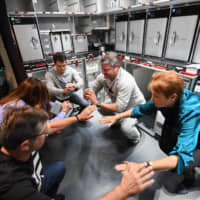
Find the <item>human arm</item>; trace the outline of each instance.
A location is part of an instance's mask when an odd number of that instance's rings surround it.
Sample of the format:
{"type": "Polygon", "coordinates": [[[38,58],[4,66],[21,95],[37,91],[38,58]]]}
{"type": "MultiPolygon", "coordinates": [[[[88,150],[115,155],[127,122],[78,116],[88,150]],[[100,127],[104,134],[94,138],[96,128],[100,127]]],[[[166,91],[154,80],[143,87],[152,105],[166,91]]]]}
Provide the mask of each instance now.
{"type": "Polygon", "coordinates": [[[194,109],[188,112],[187,112],[185,107],[185,109],[181,109],[183,113],[184,112],[185,112],[178,121],[180,122],[178,124],[177,122],[176,130],[179,134],[177,140],[177,142],[173,149],[169,154],[170,155],[178,155],[179,157],[178,163],[177,166],[177,172],[178,174],[182,174],[185,167],[189,165],[187,164],[194,161],[193,155],[194,151],[197,147],[200,129],[200,118],[198,113],[199,113],[198,109],[194,109]]]}
{"type": "Polygon", "coordinates": [[[133,164],[131,164],[128,162],[124,165],[126,165],[126,168],[123,170],[118,170],[118,168],[116,165],[116,170],[121,171],[122,171],[123,177],[122,175],[121,183],[116,187],[112,190],[102,197],[97,200],[125,200],[126,198],[141,192],[142,191],[146,188],[153,184],[154,180],[152,179],[150,180],[154,173],[153,172],[151,166],[148,167],[147,168],[145,163],[140,163],[140,164],[133,167],[133,164]]]}
{"type": "Polygon", "coordinates": [[[64,129],[65,128],[71,125],[76,122],[78,122],[78,119],[81,120],[79,121],[84,121],[89,119],[93,117],[94,116],[90,114],[97,108],[94,106],[87,106],[79,115],[78,113],[78,118],[77,117],[75,116],[69,117],[62,119],[54,121],[48,123],[48,134],[51,134],[58,130],[64,129]]]}
{"type": "Polygon", "coordinates": [[[109,124],[109,127],[116,123],[116,121],[120,119],[125,118],[131,117],[132,109],[112,116],[105,116],[101,118],[99,122],[102,124],[107,123],[109,124]]]}
{"type": "Polygon", "coordinates": [[[117,120],[130,117],[134,118],[138,118],[141,117],[146,114],[150,114],[155,111],[158,109],[154,106],[154,105],[152,101],[148,101],[147,103],[138,105],[132,109],[129,110],[121,113],[119,113],[113,116],[106,116],[102,118],[99,122],[102,124],[107,123],[109,123],[109,126],[112,126],[117,120]]]}
{"type": "MultiPolygon", "coordinates": [[[[176,168],[178,161],[178,155],[173,155],[169,156],[159,159],[151,161],[148,161],[150,165],[152,168],[152,170],[157,171],[164,170],[168,170],[176,168]]],[[[116,166],[117,170],[122,171],[126,170],[127,166],[127,163],[131,165],[131,167],[138,168],[139,168],[142,163],[124,162],[126,163],[120,164],[116,166]]],[[[147,165],[147,161],[145,164],[147,165]]]]}
{"type": "Polygon", "coordinates": [[[149,162],[152,166],[152,168],[154,171],[167,170],[173,169],[176,168],[176,167],[178,163],[179,156],[177,155],[169,155],[171,156],[167,156],[167,157],[156,160],[150,161],[149,162]]]}
{"type": "Polygon", "coordinates": [[[45,75],[46,85],[50,94],[52,95],[56,95],[55,96],[63,94],[63,89],[60,84],[56,77],[57,76],[53,73],[55,73],[52,69],[52,71],[46,73],[45,75]]]}
{"type": "MultiPolygon", "coordinates": [[[[92,105],[96,105],[97,107],[98,101],[96,95],[94,91],[88,88],[86,90],[85,88],[84,94],[84,98],[88,100],[90,100],[90,101],[92,105]]],[[[106,110],[116,112],[117,110],[117,104],[115,103],[107,103],[101,102],[98,106],[103,109],[106,110]]]]}
{"type": "MultiPolygon", "coordinates": [[[[47,121],[49,122],[54,121],[65,118],[66,117],[66,113],[68,113],[68,112],[72,107],[71,103],[68,101],[64,101],[62,104],[61,112],[59,113],[53,118],[47,121]]],[[[50,102],[50,104],[52,107],[54,103],[52,102],[50,102]]]]}

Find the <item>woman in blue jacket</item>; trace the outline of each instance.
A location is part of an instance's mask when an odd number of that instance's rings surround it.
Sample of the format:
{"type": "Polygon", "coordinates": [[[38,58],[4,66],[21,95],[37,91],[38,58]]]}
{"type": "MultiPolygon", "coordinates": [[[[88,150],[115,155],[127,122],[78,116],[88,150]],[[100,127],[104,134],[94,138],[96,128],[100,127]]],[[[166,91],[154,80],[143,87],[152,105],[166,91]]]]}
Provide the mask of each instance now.
{"type": "MultiPolygon", "coordinates": [[[[200,152],[198,140],[200,129],[200,97],[192,92],[184,88],[184,80],[174,71],[168,71],[164,72],[159,72],[154,74],[152,80],[149,84],[149,88],[152,92],[152,96],[151,100],[144,104],[136,106],[133,110],[129,110],[123,113],[118,114],[114,116],[103,117],[100,122],[103,123],[109,123],[110,127],[118,120],[122,118],[131,117],[138,118],[143,116],[160,110],[164,116],[165,120],[161,136],[159,143],[160,147],[168,156],[158,160],[148,161],[146,165],[152,165],[153,170],[169,170],[175,169],[177,175],[174,176],[174,181],[177,187],[172,187],[172,184],[166,185],[168,190],[171,192],[177,192],[183,185],[186,186],[191,185],[194,181],[194,167],[200,163],[200,152]]],[[[122,164],[122,169],[126,168],[126,164],[122,164]]]]}

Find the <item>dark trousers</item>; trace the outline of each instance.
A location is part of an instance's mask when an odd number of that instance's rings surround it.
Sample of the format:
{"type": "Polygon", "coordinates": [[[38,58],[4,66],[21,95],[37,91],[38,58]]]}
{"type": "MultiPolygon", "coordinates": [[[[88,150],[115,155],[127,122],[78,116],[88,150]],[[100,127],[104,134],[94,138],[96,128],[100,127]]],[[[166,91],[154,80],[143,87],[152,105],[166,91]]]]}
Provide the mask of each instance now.
{"type": "Polygon", "coordinates": [[[41,192],[42,192],[49,196],[53,198],[56,194],[59,186],[65,174],[66,170],[66,168],[64,162],[60,161],[58,161],[46,168],[45,168],[43,172],[44,176],[43,180],[42,181],[42,185],[41,192]]]}
{"type": "MultiPolygon", "coordinates": [[[[181,184],[182,184],[187,187],[192,185],[194,183],[195,177],[195,170],[194,168],[200,164],[200,149],[197,148],[193,153],[193,155],[194,161],[189,163],[188,162],[188,166],[184,168],[184,170],[183,174],[179,175],[176,173],[176,169],[170,171],[169,173],[170,173],[168,178],[165,182],[164,184],[166,188],[168,191],[173,193],[177,191],[180,185],[181,184]]],[[[171,151],[176,144],[178,136],[178,134],[173,132],[172,133],[171,127],[167,124],[165,124],[163,128],[163,129],[161,137],[159,141],[159,145],[162,151],[166,153],[167,154],[171,151]]],[[[199,145],[200,144],[196,145],[199,146],[199,145]]]]}
{"type": "Polygon", "coordinates": [[[194,162],[190,162],[187,167],[184,168],[184,170],[183,174],[179,175],[176,173],[176,169],[169,171],[169,175],[165,182],[164,183],[165,188],[170,192],[173,193],[177,192],[180,188],[181,185],[188,187],[192,186],[195,180],[195,171],[194,167],[199,166],[200,162],[200,149],[196,149],[193,154],[194,160],[194,162]]]}
{"type": "Polygon", "coordinates": [[[89,105],[88,101],[87,101],[82,97],[78,94],[74,92],[72,92],[69,97],[70,102],[80,105],[80,107],[84,107],[83,108],[88,106],[89,105]]]}

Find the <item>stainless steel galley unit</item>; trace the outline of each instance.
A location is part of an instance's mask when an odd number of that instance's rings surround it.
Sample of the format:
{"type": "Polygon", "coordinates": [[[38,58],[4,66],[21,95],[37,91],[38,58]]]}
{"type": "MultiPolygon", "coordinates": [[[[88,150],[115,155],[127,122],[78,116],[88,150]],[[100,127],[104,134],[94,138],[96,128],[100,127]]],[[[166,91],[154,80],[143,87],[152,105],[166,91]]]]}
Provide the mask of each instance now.
{"type": "Polygon", "coordinates": [[[116,39],[115,44],[115,50],[118,51],[126,52],[127,48],[127,31],[128,19],[128,15],[124,15],[120,16],[115,16],[115,29],[116,33],[114,34],[116,34],[115,39],[116,39]]]}
{"type": "Polygon", "coordinates": [[[166,10],[147,12],[147,17],[148,15],[147,22],[146,32],[145,41],[145,45],[144,54],[150,56],[158,57],[162,57],[162,55],[164,44],[166,33],[167,25],[169,14],[169,9],[166,10]]]}
{"type": "Polygon", "coordinates": [[[25,63],[32,61],[38,61],[43,59],[44,58],[43,55],[40,41],[38,31],[38,29],[34,18],[17,18],[12,17],[11,20],[11,24],[12,24],[15,35],[19,48],[24,64],[25,63]]]}
{"type": "Polygon", "coordinates": [[[142,54],[143,45],[144,29],[146,14],[147,13],[140,13],[136,14],[130,14],[129,17],[129,23],[128,40],[127,48],[128,53],[142,54]]]}
{"type": "Polygon", "coordinates": [[[186,7],[174,8],[172,9],[172,13],[168,36],[167,43],[165,58],[170,59],[183,61],[187,62],[189,60],[192,46],[195,32],[197,27],[198,15],[200,11],[200,7],[198,6],[192,8],[190,7],[186,7]]]}

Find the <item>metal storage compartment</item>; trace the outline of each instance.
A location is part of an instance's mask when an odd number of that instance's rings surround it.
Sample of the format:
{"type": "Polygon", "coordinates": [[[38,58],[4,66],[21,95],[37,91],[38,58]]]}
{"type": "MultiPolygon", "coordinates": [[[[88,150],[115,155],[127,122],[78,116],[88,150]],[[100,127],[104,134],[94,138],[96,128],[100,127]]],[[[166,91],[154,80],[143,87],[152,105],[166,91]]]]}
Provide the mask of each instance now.
{"type": "Polygon", "coordinates": [[[61,33],[61,38],[63,49],[63,51],[68,53],[73,51],[71,37],[72,36],[68,33],[61,33]]]}
{"type": "Polygon", "coordinates": [[[167,18],[156,18],[152,19],[148,19],[147,22],[147,28],[145,44],[145,53],[143,54],[147,55],[159,57],[163,56],[162,55],[163,47],[165,36],[166,29],[167,23],[167,18]]]}
{"type": "Polygon", "coordinates": [[[166,53],[165,58],[173,59],[177,60],[188,61],[190,53],[192,43],[195,30],[197,22],[198,16],[196,15],[192,15],[188,16],[184,16],[172,17],[170,26],[168,39],[166,53]]]}
{"type": "Polygon", "coordinates": [[[97,12],[97,5],[96,0],[83,0],[84,11],[87,12],[97,12]]]}
{"type": "Polygon", "coordinates": [[[115,50],[118,51],[124,51],[125,53],[126,49],[127,35],[127,23],[129,22],[125,21],[119,21],[121,22],[116,22],[116,35],[115,50]]]}
{"type": "Polygon", "coordinates": [[[43,59],[43,55],[39,37],[38,30],[36,24],[15,24],[13,26],[15,34],[19,48],[23,61],[26,62],[30,61],[39,60],[43,59]]]}
{"type": "Polygon", "coordinates": [[[74,51],[75,53],[84,52],[88,51],[88,43],[87,36],[85,35],[74,35],[73,38],[74,51]]]}
{"type": "Polygon", "coordinates": [[[46,56],[52,53],[51,41],[50,40],[49,32],[40,32],[40,36],[43,52],[45,56],[46,56]]]}
{"type": "Polygon", "coordinates": [[[199,95],[200,95],[200,81],[199,79],[195,85],[194,92],[199,95]]]}
{"type": "Polygon", "coordinates": [[[59,0],[36,0],[38,1],[33,1],[34,5],[35,11],[59,11],[58,4],[59,6],[58,2],[59,4],[59,0]]]}
{"type": "Polygon", "coordinates": [[[199,33],[198,39],[195,50],[192,61],[194,63],[200,63],[200,35],[199,33]]]}
{"type": "Polygon", "coordinates": [[[113,10],[114,9],[119,8],[119,1],[121,0],[100,0],[100,1],[98,0],[97,3],[97,8],[98,12],[104,12],[109,10],[113,10]]]}
{"type": "Polygon", "coordinates": [[[142,54],[143,39],[144,29],[144,24],[145,20],[143,19],[139,20],[130,21],[129,25],[129,29],[128,46],[128,52],[132,53],[141,54],[142,54]]]}
{"type": "Polygon", "coordinates": [[[74,12],[78,12],[83,11],[83,7],[82,2],[81,0],[64,0],[64,9],[68,11],[74,12]]]}
{"type": "Polygon", "coordinates": [[[34,11],[34,9],[33,5],[32,0],[25,0],[27,1],[21,0],[5,0],[7,9],[8,12],[19,11],[34,11]]]}
{"type": "Polygon", "coordinates": [[[60,33],[50,33],[50,35],[53,51],[54,53],[58,52],[62,52],[62,46],[60,37],[60,33]]]}

